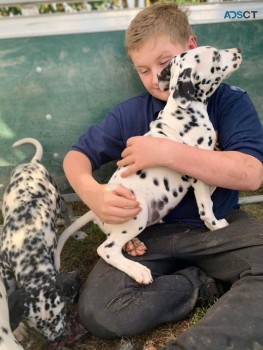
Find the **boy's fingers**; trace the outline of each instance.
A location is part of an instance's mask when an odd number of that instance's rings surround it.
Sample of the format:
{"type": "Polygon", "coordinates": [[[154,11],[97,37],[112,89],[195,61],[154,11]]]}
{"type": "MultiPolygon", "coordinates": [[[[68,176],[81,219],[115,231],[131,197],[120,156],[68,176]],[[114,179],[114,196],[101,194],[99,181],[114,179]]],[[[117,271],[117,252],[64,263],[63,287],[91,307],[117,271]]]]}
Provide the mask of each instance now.
{"type": "Polygon", "coordinates": [[[134,202],[133,206],[134,206],[136,202],[138,206],[138,201],[137,203],[136,198],[132,192],[126,188],[121,186],[118,186],[114,188],[113,193],[119,196],[134,202]]]}
{"type": "Polygon", "coordinates": [[[126,157],[122,159],[117,162],[117,166],[121,167],[130,165],[134,163],[134,162],[131,156],[126,156],[126,157]]]}
{"type": "Polygon", "coordinates": [[[136,173],[137,170],[132,166],[129,166],[128,168],[124,170],[121,174],[121,177],[125,178],[126,177],[127,177],[135,173],[136,173]]]}

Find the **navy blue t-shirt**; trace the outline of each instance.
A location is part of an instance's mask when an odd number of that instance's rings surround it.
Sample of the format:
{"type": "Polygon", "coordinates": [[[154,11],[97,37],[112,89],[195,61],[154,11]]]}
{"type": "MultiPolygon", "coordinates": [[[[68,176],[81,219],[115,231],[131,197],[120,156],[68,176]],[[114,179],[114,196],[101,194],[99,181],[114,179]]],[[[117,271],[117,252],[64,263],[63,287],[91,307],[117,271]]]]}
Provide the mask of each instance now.
{"type": "MultiPolygon", "coordinates": [[[[80,137],[78,141],[71,149],[82,152],[88,157],[92,164],[93,170],[98,169],[102,165],[110,161],[119,159],[128,139],[133,136],[144,135],[149,129],[149,125],[158,115],[159,111],[164,108],[165,102],[158,100],[146,92],[119,104],[107,114],[105,119],[98,124],[90,126],[80,137]]],[[[208,113],[215,129],[218,133],[218,137],[219,145],[222,151],[230,150],[235,151],[239,151],[251,155],[263,162],[263,129],[257,113],[254,106],[246,92],[236,87],[230,86],[226,84],[221,84],[214,94],[209,98],[208,105],[208,113]]],[[[191,188],[184,198],[175,209],[170,212],[164,219],[165,222],[171,222],[182,221],[194,224],[202,224],[198,212],[196,201],[191,188]]],[[[231,208],[238,208],[238,191],[230,190],[221,188],[217,188],[212,196],[214,213],[218,219],[223,218],[231,208]]],[[[225,171],[219,163],[217,171],[225,171]]]]}

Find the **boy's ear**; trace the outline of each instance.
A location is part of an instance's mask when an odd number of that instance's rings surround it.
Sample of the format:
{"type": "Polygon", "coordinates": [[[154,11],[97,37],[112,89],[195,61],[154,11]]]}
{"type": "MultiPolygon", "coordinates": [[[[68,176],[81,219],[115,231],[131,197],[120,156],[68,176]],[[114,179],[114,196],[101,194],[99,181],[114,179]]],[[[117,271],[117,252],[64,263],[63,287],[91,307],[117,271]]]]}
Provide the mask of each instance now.
{"type": "Polygon", "coordinates": [[[174,86],[171,86],[171,87],[173,91],[173,97],[179,106],[183,109],[185,109],[189,107],[191,103],[194,98],[194,84],[192,76],[192,68],[185,68],[179,75],[177,81],[174,86]]]}
{"type": "Polygon", "coordinates": [[[163,91],[167,91],[169,89],[171,74],[171,70],[172,62],[171,62],[157,75],[160,89],[163,91]]]}

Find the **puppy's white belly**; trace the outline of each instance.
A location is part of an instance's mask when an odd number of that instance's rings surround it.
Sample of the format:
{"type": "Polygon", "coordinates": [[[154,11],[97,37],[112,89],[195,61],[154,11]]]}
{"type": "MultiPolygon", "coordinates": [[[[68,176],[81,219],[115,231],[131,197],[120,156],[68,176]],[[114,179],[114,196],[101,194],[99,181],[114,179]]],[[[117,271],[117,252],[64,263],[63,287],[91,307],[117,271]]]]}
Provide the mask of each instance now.
{"type": "Polygon", "coordinates": [[[185,177],[178,173],[169,169],[160,167],[158,168],[152,168],[140,171],[126,178],[122,178],[121,175],[125,168],[120,168],[112,177],[109,182],[110,187],[120,185],[128,189],[133,193],[140,204],[147,207],[147,211],[143,215],[147,215],[146,222],[146,227],[159,222],[172,208],[173,208],[181,201],[190,186],[190,184],[185,177]]]}

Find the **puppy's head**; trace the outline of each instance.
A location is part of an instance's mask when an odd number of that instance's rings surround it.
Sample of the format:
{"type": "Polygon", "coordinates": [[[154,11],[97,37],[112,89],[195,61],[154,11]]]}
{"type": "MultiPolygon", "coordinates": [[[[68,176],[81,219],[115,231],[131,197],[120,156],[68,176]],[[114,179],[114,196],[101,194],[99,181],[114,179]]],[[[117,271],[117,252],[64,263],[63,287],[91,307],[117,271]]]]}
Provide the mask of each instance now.
{"type": "Polygon", "coordinates": [[[24,311],[27,315],[26,318],[29,326],[33,328],[43,335],[44,337],[50,341],[54,341],[60,338],[63,334],[66,326],[65,319],[66,315],[65,308],[65,303],[64,299],[60,293],[55,286],[51,286],[40,289],[40,291],[34,291],[27,299],[28,309],[24,311]]]}
{"type": "Polygon", "coordinates": [[[66,312],[65,308],[67,302],[76,302],[81,285],[78,273],[77,272],[58,274],[56,282],[52,281],[37,289],[32,287],[26,290],[22,288],[12,293],[8,300],[9,304],[10,324],[13,331],[23,319],[26,319],[29,326],[33,328],[45,337],[47,340],[52,341],[58,340],[63,334],[66,326],[66,312]]]}
{"type": "Polygon", "coordinates": [[[170,95],[180,107],[185,109],[189,107],[193,100],[207,104],[207,99],[216,89],[223,80],[230,76],[233,72],[239,68],[242,60],[240,49],[236,48],[221,50],[207,46],[202,46],[188,51],[174,57],[167,67],[158,75],[159,85],[162,90],[167,90],[169,85],[170,95]]]}

